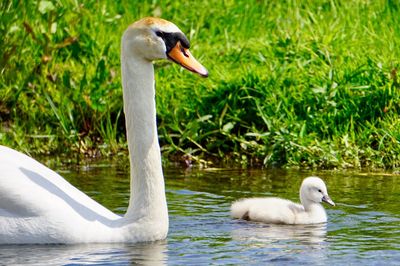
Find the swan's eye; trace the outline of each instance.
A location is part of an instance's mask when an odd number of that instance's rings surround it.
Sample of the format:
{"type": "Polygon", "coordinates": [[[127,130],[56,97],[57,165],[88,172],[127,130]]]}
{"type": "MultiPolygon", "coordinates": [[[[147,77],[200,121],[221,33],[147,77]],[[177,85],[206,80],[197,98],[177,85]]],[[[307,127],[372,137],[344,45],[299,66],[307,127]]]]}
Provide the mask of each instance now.
{"type": "Polygon", "coordinates": [[[322,190],[320,189],[318,189],[318,192],[322,193],[322,190]]]}
{"type": "Polygon", "coordinates": [[[186,51],[182,45],[180,45],[180,49],[182,53],[185,57],[189,57],[189,56],[186,51]]]}
{"type": "Polygon", "coordinates": [[[164,34],[162,31],[156,31],[155,34],[159,37],[163,38],[164,34]]]}

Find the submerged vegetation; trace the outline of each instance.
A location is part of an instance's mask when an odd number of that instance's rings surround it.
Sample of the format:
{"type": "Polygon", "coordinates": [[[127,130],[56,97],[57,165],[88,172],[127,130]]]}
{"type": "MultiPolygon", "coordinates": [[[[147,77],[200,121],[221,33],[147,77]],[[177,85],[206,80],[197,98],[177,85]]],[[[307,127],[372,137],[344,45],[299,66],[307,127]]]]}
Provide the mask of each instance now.
{"type": "Polygon", "coordinates": [[[378,168],[395,169],[400,167],[400,2],[391,0],[365,1],[343,1],[335,0],[313,1],[121,1],[34,1],[2,0],[0,4],[0,124],[0,143],[28,153],[47,154],[76,152],[92,155],[109,155],[126,152],[119,58],[120,37],[124,29],[133,21],[145,16],[160,16],[174,22],[185,32],[192,43],[192,53],[209,69],[209,79],[202,79],[170,63],[156,62],[157,105],[160,140],[164,158],[192,161],[197,160],[225,161],[270,166],[287,166],[337,168],[378,168]]]}

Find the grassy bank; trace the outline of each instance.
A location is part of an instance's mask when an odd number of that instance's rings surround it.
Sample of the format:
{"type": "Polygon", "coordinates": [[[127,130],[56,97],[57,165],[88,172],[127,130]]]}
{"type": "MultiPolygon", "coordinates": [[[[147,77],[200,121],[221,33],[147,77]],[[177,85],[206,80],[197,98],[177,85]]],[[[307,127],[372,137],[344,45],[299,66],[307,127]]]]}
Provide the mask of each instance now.
{"type": "Polygon", "coordinates": [[[121,4],[110,1],[84,1],[83,5],[75,1],[15,1],[5,0],[0,3],[1,56],[0,61],[0,143],[7,145],[31,154],[67,153],[74,152],[91,155],[108,155],[126,152],[119,59],[120,34],[131,22],[145,16],[159,16],[172,21],[184,31],[192,42],[192,53],[209,69],[209,79],[202,79],[169,63],[156,62],[158,120],[160,137],[164,158],[183,160],[182,156],[191,160],[224,160],[246,164],[260,164],[268,166],[289,166],[335,168],[400,168],[400,4],[396,1],[385,0],[373,1],[249,1],[127,1],[121,4]]]}

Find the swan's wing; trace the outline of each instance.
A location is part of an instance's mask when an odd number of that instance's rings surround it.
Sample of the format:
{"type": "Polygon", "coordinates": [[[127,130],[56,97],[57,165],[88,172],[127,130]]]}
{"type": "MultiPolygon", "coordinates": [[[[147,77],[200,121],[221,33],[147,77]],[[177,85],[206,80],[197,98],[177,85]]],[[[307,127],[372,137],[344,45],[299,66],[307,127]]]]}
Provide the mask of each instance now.
{"type": "Polygon", "coordinates": [[[60,216],[64,216],[68,214],[77,214],[91,220],[101,217],[108,219],[115,219],[119,217],[80,191],[55,172],[33,159],[21,153],[6,147],[0,145],[0,216],[15,217],[26,217],[43,216],[47,217],[60,216]]]}

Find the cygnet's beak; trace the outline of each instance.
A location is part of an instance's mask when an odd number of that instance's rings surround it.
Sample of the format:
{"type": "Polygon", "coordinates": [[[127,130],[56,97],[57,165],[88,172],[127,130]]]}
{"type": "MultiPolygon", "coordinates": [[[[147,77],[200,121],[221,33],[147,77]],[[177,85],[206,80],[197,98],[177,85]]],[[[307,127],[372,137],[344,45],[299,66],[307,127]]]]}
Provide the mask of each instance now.
{"type": "Polygon", "coordinates": [[[208,77],[208,72],[205,67],[200,64],[192,55],[189,50],[189,49],[184,48],[179,41],[178,41],[175,46],[175,47],[171,49],[171,51],[167,54],[169,59],[179,64],[183,67],[189,70],[202,76],[203,77],[208,77]]]}
{"type": "Polygon", "coordinates": [[[331,205],[331,206],[335,206],[335,204],[328,195],[324,195],[322,198],[322,201],[327,203],[331,205]]]}

